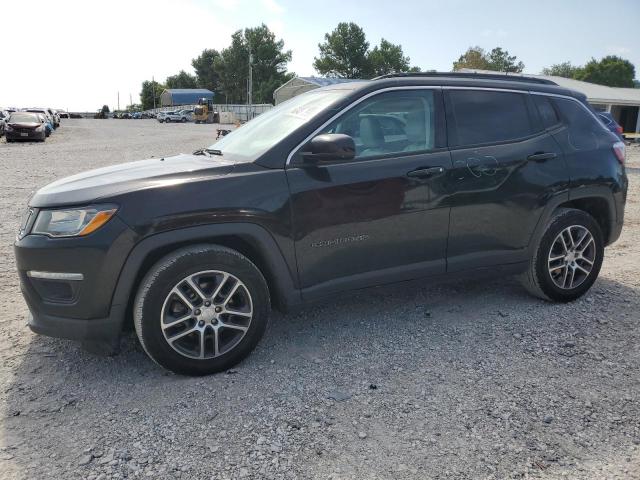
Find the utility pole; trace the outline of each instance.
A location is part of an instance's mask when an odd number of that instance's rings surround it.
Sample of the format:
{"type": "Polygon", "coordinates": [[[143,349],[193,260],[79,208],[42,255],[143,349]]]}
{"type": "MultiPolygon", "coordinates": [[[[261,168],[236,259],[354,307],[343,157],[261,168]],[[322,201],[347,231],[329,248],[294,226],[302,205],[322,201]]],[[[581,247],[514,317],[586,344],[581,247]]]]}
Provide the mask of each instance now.
{"type": "Polygon", "coordinates": [[[156,108],[155,90],[155,84],[154,77],[152,74],[152,88],[153,104],[154,112],[156,108]]]}
{"type": "Polygon", "coordinates": [[[130,101],[129,106],[130,108],[133,104],[132,103],[132,96],[130,92],[130,101]]]}
{"type": "Polygon", "coordinates": [[[120,110],[119,95],[119,90],[117,93],[117,108],[119,112],[120,110]]]}

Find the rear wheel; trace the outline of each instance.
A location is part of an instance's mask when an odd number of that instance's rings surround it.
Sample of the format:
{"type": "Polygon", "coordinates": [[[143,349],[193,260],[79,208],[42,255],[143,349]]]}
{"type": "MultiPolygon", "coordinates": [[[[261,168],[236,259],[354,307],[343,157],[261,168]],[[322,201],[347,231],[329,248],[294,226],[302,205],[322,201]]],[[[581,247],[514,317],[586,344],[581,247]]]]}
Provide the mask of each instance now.
{"type": "Polygon", "coordinates": [[[134,303],[134,322],[137,335],[144,349],[151,358],[163,367],[180,374],[195,375],[204,375],[226,370],[244,359],[253,349],[263,335],[267,324],[270,307],[268,289],[263,276],[256,266],[240,253],[224,247],[212,245],[201,245],[181,249],[167,256],[154,265],[143,279],[134,303]]]}
{"type": "Polygon", "coordinates": [[[604,252],[604,241],[600,227],[593,217],[583,211],[574,209],[559,209],[551,219],[537,247],[527,272],[523,276],[523,284],[532,294],[547,300],[562,302],[573,301],[586,293],[596,280],[602,264],[604,252]]]}
{"type": "Polygon", "coordinates": [[[186,123],[187,121],[188,120],[184,117],[182,117],[181,120],[182,123],[186,123]]]}

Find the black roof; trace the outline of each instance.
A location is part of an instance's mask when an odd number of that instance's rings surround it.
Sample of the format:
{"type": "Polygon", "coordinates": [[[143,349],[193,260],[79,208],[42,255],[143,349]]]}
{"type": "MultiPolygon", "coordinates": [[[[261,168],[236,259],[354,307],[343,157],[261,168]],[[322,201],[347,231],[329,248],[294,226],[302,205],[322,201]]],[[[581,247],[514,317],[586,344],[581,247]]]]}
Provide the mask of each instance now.
{"type": "Polygon", "coordinates": [[[365,80],[357,82],[345,83],[324,87],[322,89],[348,89],[357,92],[364,93],[390,87],[405,86],[440,86],[463,87],[477,87],[497,89],[525,90],[569,96],[585,101],[586,97],[581,93],[558,86],[555,82],[545,79],[518,75],[474,73],[468,72],[426,72],[422,73],[390,74],[379,77],[372,80],[365,80]]]}

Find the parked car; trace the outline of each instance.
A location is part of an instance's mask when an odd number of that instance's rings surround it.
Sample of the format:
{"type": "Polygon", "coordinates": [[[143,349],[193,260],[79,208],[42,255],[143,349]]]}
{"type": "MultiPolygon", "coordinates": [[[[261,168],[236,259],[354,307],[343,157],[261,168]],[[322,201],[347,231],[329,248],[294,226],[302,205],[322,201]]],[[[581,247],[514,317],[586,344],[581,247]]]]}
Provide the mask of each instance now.
{"type": "Polygon", "coordinates": [[[59,113],[60,118],[66,118],[66,119],[70,118],[70,116],[68,112],[62,111],[57,111],[58,115],[59,113]]]}
{"type": "Polygon", "coordinates": [[[622,228],[627,187],[624,144],[603,126],[583,95],[542,79],[510,76],[448,73],[397,75],[321,88],[299,95],[248,122],[207,148],[187,154],[116,165],[61,179],[38,190],[31,199],[14,248],[22,291],[31,312],[29,324],[33,332],[82,341],[90,345],[115,345],[127,318],[131,318],[144,351],[160,365],[177,373],[200,375],[226,370],[248,355],[263,335],[272,305],[285,311],[304,302],[334,297],[351,290],[409,280],[519,275],[528,291],[551,302],[571,302],[586,293],[599,275],[605,247],[618,239],[622,228]],[[377,116],[402,118],[403,124],[391,120],[386,134],[377,116]]]}
{"type": "Polygon", "coordinates": [[[41,122],[45,124],[45,129],[46,137],[49,137],[50,135],[54,130],[54,126],[44,114],[36,113],[38,114],[36,114],[41,122]]]}
{"type": "Polygon", "coordinates": [[[188,113],[182,110],[178,110],[180,111],[166,112],[162,115],[162,120],[159,116],[158,121],[163,122],[163,121],[167,123],[174,122],[180,122],[185,123],[189,121],[192,117],[193,112],[188,113]]]}
{"type": "Polygon", "coordinates": [[[156,120],[157,118],[158,122],[162,123],[166,121],[167,116],[172,115],[176,115],[177,113],[177,111],[162,111],[157,113],[156,120]]]}
{"type": "Polygon", "coordinates": [[[35,113],[23,112],[15,112],[11,114],[6,122],[5,132],[6,142],[13,142],[17,140],[35,140],[44,142],[46,138],[46,125],[44,119],[39,115],[35,113]]]}
{"type": "Polygon", "coordinates": [[[6,121],[9,115],[8,112],[4,111],[0,111],[0,137],[4,135],[5,128],[6,124],[6,121]]]}
{"type": "Polygon", "coordinates": [[[624,141],[623,133],[623,129],[615,120],[612,115],[608,112],[597,112],[600,119],[608,129],[616,135],[620,140],[624,141]]]}
{"type": "Polygon", "coordinates": [[[53,116],[49,113],[49,109],[41,108],[29,108],[24,110],[25,111],[31,113],[41,114],[45,116],[47,120],[55,130],[55,121],[53,116]]]}

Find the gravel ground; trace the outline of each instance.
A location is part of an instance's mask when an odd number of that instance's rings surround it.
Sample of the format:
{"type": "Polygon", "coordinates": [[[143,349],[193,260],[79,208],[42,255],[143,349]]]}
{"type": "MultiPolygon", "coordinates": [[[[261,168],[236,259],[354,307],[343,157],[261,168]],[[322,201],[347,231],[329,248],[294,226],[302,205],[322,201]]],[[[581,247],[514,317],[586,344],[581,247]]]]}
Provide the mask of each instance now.
{"type": "Polygon", "coordinates": [[[190,151],[212,143],[215,125],[163,125],[147,120],[63,120],[63,127],[43,144],[0,144],[0,304],[4,309],[0,344],[0,479],[103,479],[122,478],[187,479],[262,478],[365,479],[640,478],[640,246],[640,147],[630,147],[628,168],[631,183],[622,238],[608,250],[600,278],[587,296],[572,304],[554,305],[532,298],[511,278],[479,283],[454,283],[440,286],[382,289],[356,294],[290,315],[274,314],[267,335],[252,356],[233,371],[205,378],[186,378],[167,373],[149,361],[133,337],[125,338],[121,355],[108,358],[90,355],[71,342],[36,336],[26,328],[27,309],[19,292],[11,244],[31,191],[52,180],[87,169],[142,158],[190,151]]]}

